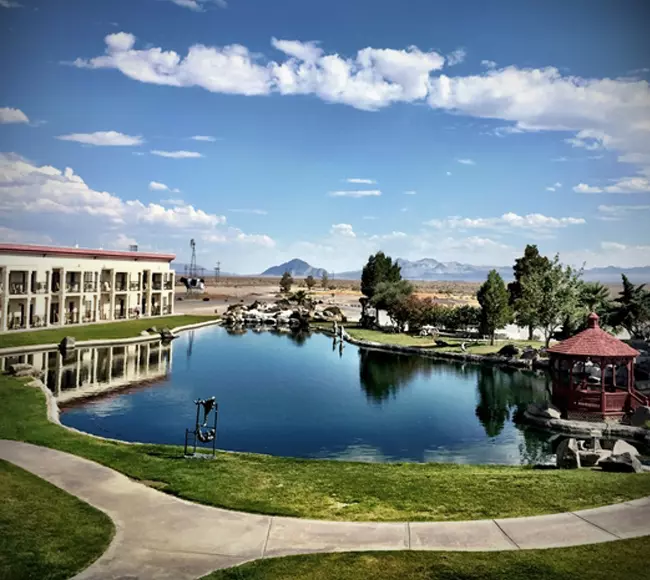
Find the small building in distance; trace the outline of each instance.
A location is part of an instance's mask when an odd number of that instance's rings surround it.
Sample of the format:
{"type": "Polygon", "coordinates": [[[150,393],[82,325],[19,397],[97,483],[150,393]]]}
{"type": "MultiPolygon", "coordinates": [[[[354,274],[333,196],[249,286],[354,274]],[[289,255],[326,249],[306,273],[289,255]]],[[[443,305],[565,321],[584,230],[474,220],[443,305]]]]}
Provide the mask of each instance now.
{"type": "Polygon", "coordinates": [[[600,328],[598,315],[593,313],[588,316],[586,329],[548,349],[553,387],[552,400],[566,418],[582,420],[619,420],[639,406],[648,405],[648,399],[634,388],[634,362],[639,352],[600,328]]]}
{"type": "Polygon", "coordinates": [[[169,266],[176,255],[133,251],[117,251],[17,244],[0,244],[0,332],[49,327],[58,327],[77,324],[173,314],[175,275],[169,266]]]}

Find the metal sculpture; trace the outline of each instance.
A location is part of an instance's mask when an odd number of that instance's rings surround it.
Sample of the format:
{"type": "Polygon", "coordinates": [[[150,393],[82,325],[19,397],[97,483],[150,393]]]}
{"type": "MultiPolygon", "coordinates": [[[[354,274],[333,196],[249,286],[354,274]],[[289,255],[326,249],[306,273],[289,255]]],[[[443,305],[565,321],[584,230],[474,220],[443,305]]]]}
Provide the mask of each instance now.
{"type": "Polygon", "coordinates": [[[184,454],[188,456],[188,448],[190,445],[190,438],[193,438],[192,442],[193,450],[192,455],[196,455],[197,443],[212,443],[212,455],[215,456],[216,452],[216,433],[217,427],[218,405],[214,396],[206,400],[199,399],[195,400],[196,410],[195,429],[186,429],[184,454]],[[214,411],[212,418],[212,427],[208,426],[210,415],[214,411]],[[201,409],[203,412],[201,421],[201,409]]]}

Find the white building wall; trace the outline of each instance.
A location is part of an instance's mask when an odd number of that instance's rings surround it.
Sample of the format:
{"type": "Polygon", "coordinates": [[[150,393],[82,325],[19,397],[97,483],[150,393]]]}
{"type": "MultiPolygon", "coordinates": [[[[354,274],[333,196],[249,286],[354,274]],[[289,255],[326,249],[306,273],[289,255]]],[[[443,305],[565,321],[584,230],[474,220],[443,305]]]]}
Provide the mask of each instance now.
{"type": "Polygon", "coordinates": [[[174,274],[168,261],[127,258],[115,258],[55,255],[37,255],[0,252],[0,332],[20,328],[31,328],[113,320],[120,317],[127,318],[136,318],[138,308],[140,316],[173,314],[174,274]],[[166,310],[162,308],[163,295],[168,297],[166,310]],[[124,289],[118,288],[117,282],[124,282],[124,289]],[[121,299],[125,309],[120,310],[121,299]],[[57,271],[59,283],[55,285],[57,271]]]}

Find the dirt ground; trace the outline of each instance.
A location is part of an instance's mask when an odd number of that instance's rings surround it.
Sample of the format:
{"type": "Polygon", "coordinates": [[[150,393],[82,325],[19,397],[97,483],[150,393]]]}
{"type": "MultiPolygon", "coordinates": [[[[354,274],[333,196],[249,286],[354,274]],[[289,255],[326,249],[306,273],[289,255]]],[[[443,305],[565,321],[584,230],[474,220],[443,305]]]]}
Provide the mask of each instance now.
{"type": "MultiPolygon", "coordinates": [[[[222,277],[217,281],[214,277],[206,279],[206,291],[201,294],[188,294],[182,285],[176,285],[175,313],[223,313],[233,303],[251,304],[256,300],[263,302],[272,302],[280,297],[279,278],[245,277],[222,277]]],[[[361,296],[359,282],[346,280],[330,280],[328,289],[324,290],[319,283],[310,293],[315,300],[322,300],[325,305],[335,305],[341,308],[350,321],[358,320],[361,310],[359,300],[361,296]]],[[[450,305],[477,304],[475,295],[479,285],[475,283],[423,282],[415,282],[416,294],[422,298],[429,297],[442,304],[450,305]]],[[[292,290],[307,289],[302,279],[294,285],[292,290]]]]}

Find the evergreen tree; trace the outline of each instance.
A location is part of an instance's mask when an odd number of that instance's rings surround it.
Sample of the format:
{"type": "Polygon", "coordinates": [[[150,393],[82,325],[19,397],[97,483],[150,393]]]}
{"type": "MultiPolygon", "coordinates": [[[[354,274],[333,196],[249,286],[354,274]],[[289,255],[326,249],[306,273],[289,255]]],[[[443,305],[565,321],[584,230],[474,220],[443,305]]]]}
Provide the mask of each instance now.
{"type": "Polygon", "coordinates": [[[492,345],[494,344],[495,334],[497,330],[504,327],[511,320],[511,310],[509,304],[509,298],[507,290],[503,280],[495,269],[489,272],[486,282],[482,285],[477,294],[477,298],[481,307],[480,326],[482,333],[490,336],[490,341],[492,345]]]}
{"type": "MultiPolygon", "coordinates": [[[[393,263],[392,258],[386,256],[383,252],[379,251],[375,255],[371,255],[363,269],[361,280],[361,293],[371,301],[378,285],[383,282],[397,282],[401,280],[401,269],[397,262],[393,263]]],[[[377,319],[378,321],[379,309],[377,308],[377,319]]]]}
{"type": "Polygon", "coordinates": [[[612,313],[611,318],[612,325],[623,327],[634,338],[646,339],[650,337],[650,292],[645,289],[645,283],[637,286],[630,282],[626,276],[622,273],[622,280],[623,288],[615,302],[615,307],[612,313]]]}
{"type": "Polygon", "coordinates": [[[316,281],[312,275],[308,275],[305,280],[305,283],[308,289],[308,290],[312,290],[312,288],[316,285],[316,281]]]}
{"type": "Polygon", "coordinates": [[[323,273],[321,279],[321,285],[323,289],[327,289],[328,288],[329,280],[327,271],[323,271],[323,273]]]}
{"type": "Polygon", "coordinates": [[[514,281],[508,285],[509,303],[514,311],[515,321],[519,326],[528,327],[528,339],[532,340],[535,328],[540,324],[538,313],[542,297],[540,292],[533,292],[534,288],[530,286],[524,296],[523,287],[535,276],[539,276],[550,268],[551,262],[547,257],[540,255],[536,245],[527,245],[521,258],[516,259],[513,269],[514,273],[514,281]]]}
{"type": "Polygon", "coordinates": [[[281,292],[287,293],[290,292],[292,286],[294,282],[294,280],[290,273],[287,270],[283,275],[280,281],[280,286],[281,292]]]}

